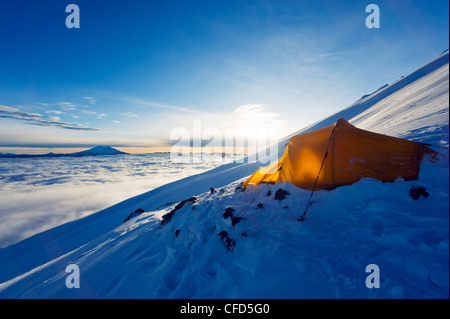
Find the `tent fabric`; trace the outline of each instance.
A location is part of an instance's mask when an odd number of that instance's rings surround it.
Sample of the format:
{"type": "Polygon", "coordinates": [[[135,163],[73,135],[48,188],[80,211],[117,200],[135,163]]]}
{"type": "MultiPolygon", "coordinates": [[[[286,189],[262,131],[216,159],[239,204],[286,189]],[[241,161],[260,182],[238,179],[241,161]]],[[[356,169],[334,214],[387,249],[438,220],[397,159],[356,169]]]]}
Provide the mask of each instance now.
{"type": "Polygon", "coordinates": [[[347,121],[341,118],[333,125],[313,131],[293,136],[287,146],[284,154],[278,162],[257,171],[244,183],[244,189],[249,185],[256,185],[264,183],[290,182],[299,187],[305,189],[312,190],[317,179],[316,189],[333,189],[339,186],[352,184],[365,177],[378,179],[384,182],[392,182],[400,177],[406,180],[418,180],[420,165],[424,154],[437,154],[437,153],[418,142],[411,141],[399,138],[384,135],[356,128],[347,121]],[[316,178],[323,163],[323,166],[318,179],[316,178]]]}

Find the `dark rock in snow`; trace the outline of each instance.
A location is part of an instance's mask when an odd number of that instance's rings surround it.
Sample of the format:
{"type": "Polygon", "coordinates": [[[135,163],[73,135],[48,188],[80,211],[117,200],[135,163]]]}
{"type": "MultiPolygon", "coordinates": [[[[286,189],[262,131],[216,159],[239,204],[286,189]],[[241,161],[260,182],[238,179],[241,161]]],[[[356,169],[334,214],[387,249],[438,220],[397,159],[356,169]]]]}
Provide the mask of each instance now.
{"type": "Polygon", "coordinates": [[[223,216],[225,219],[231,217],[233,217],[233,214],[232,213],[236,210],[230,207],[227,207],[225,210],[224,214],[223,215],[223,216]]]}
{"type": "Polygon", "coordinates": [[[231,207],[227,207],[223,215],[224,219],[231,218],[232,225],[233,227],[242,220],[245,218],[234,216],[233,213],[236,210],[231,207]]]}
{"type": "Polygon", "coordinates": [[[286,195],[289,195],[289,192],[286,191],[280,188],[280,189],[277,190],[275,194],[275,199],[280,201],[285,199],[286,195]]]}
{"type": "Polygon", "coordinates": [[[175,212],[179,210],[188,202],[193,203],[197,201],[196,197],[191,197],[190,199],[184,200],[176,205],[174,209],[172,209],[169,213],[165,214],[162,218],[161,225],[163,225],[171,221],[172,218],[175,212]]]}
{"type": "Polygon", "coordinates": [[[212,195],[215,191],[215,189],[211,187],[210,190],[210,191],[212,195]]]}
{"type": "Polygon", "coordinates": [[[262,209],[263,209],[263,204],[262,203],[258,203],[257,206],[257,208],[262,209]]]}
{"type": "Polygon", "coordinates": [[[178,230],[175,230],[175,236],[178,238],[180,231],[180,229],[176,229],[178,230]]]}
{"type": "Polygon", "coordinates": [[[412,186],[409,192],[409,196],[410,196],[415,200],[419,199],[420,196],[424,196],[426,198],[430,195],[426,190],[424,187],[420,186],[416,188],[415,186],[412,186]]]}
{"type": "Polygon", "coordinates": [[[223,242],[228,251],[232,251],[236,245],[236,244],[235,240],[228,237],[228,232],[227,232],[224,230],[222,230],[218,235],[223,242]]]}
{"type": "Polygon", "coordinates": [[[166,203],[157,207],[157,210],[162,208],[173,204],[177,202],[166,202],[166,203]]]}
{"type": "Polygon", "coordinates": [[[235,192],[240,191],[244,190],[243,189],[243,182],[242,182],[235,188],[235,192]]]}
{"type": "Polygon", "coordinates": [[[136,217],[145,212],[144,211],[144,210],[140,208],[139,208],[130,214],[128,216],[124,221],[124,223],[130,220],[131,219],[136,217]]]}
{"type": "Polygon", "coordinates": [[[246,238],[249,237],[254,237],[254,234],[247,230],[248,231],[245,231],[241,232],[241,236],[246,238]]]}
{"type": "Polygon", "coordinates": [[[219,234],[218,234],[221,239],[225,238],[223,237],[228,237],[228,232],[224,231],[226,230],[221,230],[223,231],[219,232],[219,234]]]}
{"type": "Polygon", "coordinates": [[[160,224],[163,225],[171,221],[172,218],[175,212],[175,210],[171,210],[171,211],[163,216],[160,224]]]}
{"type": "Polygon", "coordinates": [[[272,193],[270,189],[267,194],[267,196],[271,196],[271,192],[272,193]]]}
{"type": "Polygon", "coordinates": [[[243,217],[233,216],[231,219],[232,225],[233,227],[237,224],[242,220],[244,220],[244,218],[243,217]]]}

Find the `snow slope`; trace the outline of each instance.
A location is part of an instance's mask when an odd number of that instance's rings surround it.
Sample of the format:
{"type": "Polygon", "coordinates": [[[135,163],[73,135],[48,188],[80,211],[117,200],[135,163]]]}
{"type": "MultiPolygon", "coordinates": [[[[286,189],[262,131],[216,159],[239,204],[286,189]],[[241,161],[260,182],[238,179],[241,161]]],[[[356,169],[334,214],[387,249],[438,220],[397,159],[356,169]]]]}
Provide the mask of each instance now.
{"type": "MultiPolygon", "coordinates": [[[[449,298],[449,213],[448,148],[434,148],[440,153],[437,161],[424,160],[418,181],[383,183],[370,178],[332,191],[317,191],[306,220],[301,223],[295,221],[303,211],[310,193],[287,183],[257,188],[242,192],[236,186],[259,167],[258,163],[233,163],[171,183],[117,204],[95,214],[57,227],[0,250],[0,298],[449,298]],[[67,264],[78,264],[81,276],[81,289],[68,289],[65,285],[67,264]],[[377,264],[380,269],[380,289],[368,289],[365,285],[368,264],[377,264]],[[196,203],[188,203],[175,212],[170,222],[161,225],[162,216],[173,210],[177,203],[193,196],[197,198],[196,203]],[[408,195],[411,186],[424,186],[431,196],[414,200],[408,195]],[[224,218],[223,214],[228,207],[234,208],[234,216],[244,218],[233,226],[230,218],[224,218]],[[290,192],[283,201],[275,200],[274,195],[280,187],[290,192]],[[140,207],[145,212],[124,223],[124,218],[140,207]],[[217,190],[212,194],[209,187],[217,190]]],[[[342,116],[359,128],[448,147],[449,55],[447,51],[423,67],[362,99],[345,109],[296,133],[305,132],[335,123],[342,116]]],[[[278,143],[280,157],[290,136],[278,143]]]]}

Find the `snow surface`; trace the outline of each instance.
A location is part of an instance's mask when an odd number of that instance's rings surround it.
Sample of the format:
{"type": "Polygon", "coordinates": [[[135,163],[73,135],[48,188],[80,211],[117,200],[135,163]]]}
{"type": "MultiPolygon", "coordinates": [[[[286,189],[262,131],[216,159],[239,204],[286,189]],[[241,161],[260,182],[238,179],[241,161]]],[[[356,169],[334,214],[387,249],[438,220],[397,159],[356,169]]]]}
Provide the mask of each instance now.
{"type": "MultiPolygon", "coordinates": [[[[439,153],[438,160],[424,159],[418,181],[385,183],[372,179],[364,179],[357,183],[330,191],[316,191],[305,222],[299,223],[296,219],[302,214],[310,193],[287,183],[252,188],[244,192],[235,188],[259,167],[258,163],[232,163],[165,185],[86,217],[57,227],[0,250],[0,298],[449,298],[449,154],[446,148],[435,148],[439,153]],[[80,271],[81,289],[68,289],[65,285],[67,264],[78,264],[80,271]],[[378,264],[380,271],[380,288],[367,289],[365,267],[370,264],[378,264]],[[193,196],[197,198],[196,203],[188,203],[174,213],[170,221],[161,226],[161,217],[173,210],[177,203],[193,196]],[[431,196],[413,200],[408,194],[412,186],[424,186],[431,196]],[[230,219],[222,216],[229,206],[235,210],[233,214],[244,219],[233,226],[230,219]],[[283,201],[275,200],[274,194],[281,188],[290,192],[283,201]],[[124,219],[139,207],[145,212],[123,224],[124,219]],[[234,244],[228,248],[219,235],[223,230],[234,244]]],[[[332,124],[341,116],[360,128],[448,147],[449,56],[447,51],[424,67],[358,101],[351,106],[299,132],[312,130],[332,124]]],[[[280,157],[283,153],[288,137],[278,143],[280,157]]]]}

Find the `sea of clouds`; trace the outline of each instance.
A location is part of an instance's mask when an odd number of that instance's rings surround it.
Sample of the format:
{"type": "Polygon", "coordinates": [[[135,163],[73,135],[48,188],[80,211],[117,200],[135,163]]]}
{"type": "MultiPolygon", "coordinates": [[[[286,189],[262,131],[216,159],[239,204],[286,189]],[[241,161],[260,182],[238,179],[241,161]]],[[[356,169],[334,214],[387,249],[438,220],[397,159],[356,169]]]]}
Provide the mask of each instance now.
{"type": "Polygon", "coordinates": [[[233,160],[232,156],[228,155],[219,158],[199,157],[190,163],[176,163],[172,161],[168,153],[153,153],[155,154],[133,155],[44,158],[28,158],[0,159],[0,247],[5,247],[35,234],[70,221],[83,217],[131,197],[135,196],[176,180],[206,171],[233,160]]]}

